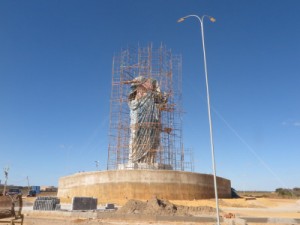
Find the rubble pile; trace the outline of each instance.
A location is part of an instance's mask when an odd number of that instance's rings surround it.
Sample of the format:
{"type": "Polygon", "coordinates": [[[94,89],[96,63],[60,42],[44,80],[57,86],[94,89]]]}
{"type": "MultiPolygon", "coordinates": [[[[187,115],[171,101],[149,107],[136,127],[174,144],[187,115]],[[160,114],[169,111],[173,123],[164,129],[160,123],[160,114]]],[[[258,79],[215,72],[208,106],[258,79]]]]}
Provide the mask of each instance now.
{"type": "Polygon", "coordinates": [[[159,198],[154,198],[145,202],[138,200],[134,200],[132,199],[127,202],[122,208],[117,211],[117,213],[124,214],[135,214],[156,215],[175,215],[182,216],[205,215],[211,215],[215,214],[215,208],[207,206],[192,207],[177,205],[171,203],[167,200],[157,199],[159,198]]]}

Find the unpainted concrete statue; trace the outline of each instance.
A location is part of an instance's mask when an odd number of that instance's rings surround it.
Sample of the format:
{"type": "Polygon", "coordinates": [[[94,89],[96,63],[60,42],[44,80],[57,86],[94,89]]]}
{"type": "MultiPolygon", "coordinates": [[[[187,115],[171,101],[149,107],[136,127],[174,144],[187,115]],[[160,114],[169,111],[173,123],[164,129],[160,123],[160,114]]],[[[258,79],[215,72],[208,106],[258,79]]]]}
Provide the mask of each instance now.
{"type": "Polygon", "coordinates": [[[151,164],[155,163],[156,156],[160,146],[160,134],[162,130],[161,119],[161,110],[166,106],[167,100],[167,95],[162,93],[161,93],[157,80],[140,76],[130,81],[125,81],[124,84],[131,84],[131,90],[128,97],[128,103],[130,110],[130,117],[131,121],[130,126],[131,132],[129,146],[129,163],[144,163],[151,164]]]}

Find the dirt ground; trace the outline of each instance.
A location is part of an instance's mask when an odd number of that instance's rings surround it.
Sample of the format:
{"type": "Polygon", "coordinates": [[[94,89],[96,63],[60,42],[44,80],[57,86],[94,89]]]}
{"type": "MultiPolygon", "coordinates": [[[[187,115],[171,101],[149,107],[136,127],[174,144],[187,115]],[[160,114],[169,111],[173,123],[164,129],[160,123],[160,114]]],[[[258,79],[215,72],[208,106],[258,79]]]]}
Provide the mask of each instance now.
{"type": "MultiPolygon", "coordinates": [[[[123,210],[120,205],[119,213],[124,214],[136,214],[138,219],[114,219],[113,217],[109,219],[105,218],[99,219],[99,218],[54,216],[53,214],[45,214],[41,215],[37,214],[33,214],[28,209],[24,211],[25,216],[24,225],[69,225],[73,224],[88,225],[104,224],[111,225],[121,225],[138,224],[143,225],[150,224],[165,225],[169,224],[173,225],[177,225],[181,224],[186,225],[192,225],[196,224],[207,225],[217,224],[214,222],[192,222],[187,219],[187,221],[176,221],[176,217],[175,217],[169,221],[149,220],[149,216],[162,215],[170,216],[170,218],[175,215],[181,216],[184,218],[190,218],[194,216],[201,217],[201,212],[205,216],[214,218],[215,214],[213,211],[215,207],[215,199],[211,199],[207,200],[179,201],[167,201],[157,202],[153,200],[146,202],[131,200],[126,204],[123,205],[123,210]]],[[[296,224],[289,219],[300,219],[300,199],[285,199],[263,198],[254,198],[247,200],[244,197],[239,199],[219,199],[220,213],[221,216],[228,215],[229,213],[233,214],[235,218],[248,217],[277,218],[274,222],[254,223],[247,222],[248,225],[285,224],[296,224]]],[[[234,224],[244,224],[242,223],[233,223],[229,221],[220,223],[223,225],[234,224]]],[[[24,201],[25,203],[29,204],[33,202],[35,198],[31,198],[24,201]]]]}
{"type": "MultiPolygon", "coordinates": [[[[262,198],[256,198],[252,200],[247,200],[244,198],[240,198],[238,199],[219,199],[219,208],[223,211],[227,213],[232,213],[238,216],[249,217],[263,217],[286,218],[295,218],[300,219],[300,199],[284,199],[262,198]]],[[[209,200],[205,200],[183,201],[171,201],[172,203],[180,205],[193,206],[206,206],[215,207],[216,204],[214,198],[209,200]]]]}

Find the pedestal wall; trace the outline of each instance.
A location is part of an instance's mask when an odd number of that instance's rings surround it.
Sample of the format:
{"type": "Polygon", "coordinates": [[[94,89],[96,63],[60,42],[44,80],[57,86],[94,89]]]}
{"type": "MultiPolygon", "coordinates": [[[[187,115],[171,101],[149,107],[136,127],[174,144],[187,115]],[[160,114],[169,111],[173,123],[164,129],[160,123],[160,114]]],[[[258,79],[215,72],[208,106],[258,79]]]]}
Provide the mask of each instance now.
{"type": "MultiPolygon", "coordinates": [[[[58,196],[65,202],[71,201],[72,198],[76,196],[85,197],[93,197],[98,198],[98,202],[117,202],[132,199],[146,200],[150,199],[154,196],[165,199],[172,200],[184,200],[203,199],[214,198],[214,189],[213,176],[208,174],[204,174],[180,171],[166,170],[113,170],[107,171],[84,172],[64,177],[59,179],[58,196]]],[[[228,179],[217,177],[218,191],[219,198],[231,198],[231,183],[228,179]]]]}

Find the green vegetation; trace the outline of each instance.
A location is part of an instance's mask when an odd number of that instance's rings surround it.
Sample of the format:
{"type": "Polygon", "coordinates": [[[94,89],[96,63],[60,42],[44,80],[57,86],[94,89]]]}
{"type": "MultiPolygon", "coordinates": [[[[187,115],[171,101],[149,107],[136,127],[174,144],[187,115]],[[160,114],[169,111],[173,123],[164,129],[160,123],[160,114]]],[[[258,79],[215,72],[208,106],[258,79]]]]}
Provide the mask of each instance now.
{"type": "Polygon", "coordinates": [[[238,195],[242,197],[250,197],[263,198],[261,197],[270,198],[300,198],[300,188],[298,187],[296,187],[292,189],[282,188],[277,188],[274,192],[268,191],[237,191],[238,195]]]}
{"type": "Polygon", "coordinates": [[[276,192],[278,196],[283,197],[300,197],[300,188],[296,187],[292,189],[281,188],[277,188],[275,191],[275,194],[276,192]]]}

